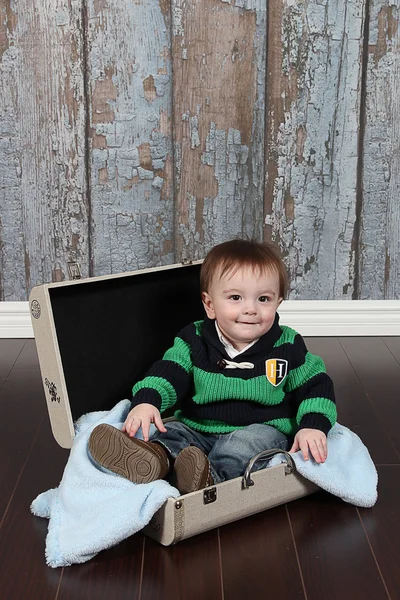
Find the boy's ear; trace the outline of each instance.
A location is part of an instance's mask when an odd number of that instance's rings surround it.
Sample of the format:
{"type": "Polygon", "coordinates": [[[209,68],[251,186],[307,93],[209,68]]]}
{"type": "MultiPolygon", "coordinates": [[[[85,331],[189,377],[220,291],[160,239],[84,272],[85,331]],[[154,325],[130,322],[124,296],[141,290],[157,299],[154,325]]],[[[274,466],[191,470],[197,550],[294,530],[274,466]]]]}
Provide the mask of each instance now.
{"type": "Polygon", "coordinates": [[[215,319],[215,312],[213,306],[212,300],[208,293],[203,291],[201,295],[203,304],[208,318],[213,319],[215,319]]]}
{"type": "Polygon", "coordinates": [[[279,307],[283,300],[283,298],[279,298],[278,303],[277,307],[278,306],[279,307]]]}

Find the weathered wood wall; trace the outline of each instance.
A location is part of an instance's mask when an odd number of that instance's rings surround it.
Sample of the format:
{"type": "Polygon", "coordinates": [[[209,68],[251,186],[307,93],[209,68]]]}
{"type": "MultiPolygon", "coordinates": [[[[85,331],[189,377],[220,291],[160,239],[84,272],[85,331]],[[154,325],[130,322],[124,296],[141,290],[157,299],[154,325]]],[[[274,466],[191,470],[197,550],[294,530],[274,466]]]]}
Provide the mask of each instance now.
{"type": "Polygon", "coordinates": [[[167,2],[119,0],[106,3],[100,0],[89,0],[87,11],[87,29],[88,117],[90,125],[90,181],[92,274],[104,274],[175,262],[172,130],[172,75],[170,21],[170,8],[167,2]]]}
{"type": "Polygon", "coordinates": [[[360,298],[399,298],[400,290],[400,42],[399,20],[400,16],[400,1],[392,2],[382,0],[374,0],[371,4],[369,23],[369,36],[366,81],[365,124],[363,149],[364,161],[363,186],[363,199],[361,209],[360,248],[360,267],[359,290],[360,298]]]}
{"type": "Polygon", "coordinates": [[[312,299],[351,298],[354,288],[356,199],[358,148],[360,120],[361,72],[363,48],[364,0],[307,0],[301,3],[283,0],[270,18],[269,77],[268,117],[269,135],[267,157],[266,222],[273,239],[277,241],[286,255],[291,283],[291,298],[312,299]]]}
{"type": "Polygon", "coordinates": [[[398,22],[400,0],[277,0],[135,0],[42,0],[41,4],[23,0],[0,0],[0,300],[25,300],[32,285],[67,278],[67,261],[77,260],[85,277],[202,258],[212,245],[238,235],[277,241],[282,249],[291,278],[290,297],[305,299],[397,298],[400,286],[400,207],[397,201],[400,185],[399,84],[400,58],[398,22]]]}
{"type": "Polygon", "coordinates": [[[39,282],[63,280],[66,276],[66,262],[75,256],[85,269],[88,258],[88,199],[86,194],[85,143],[85,117],[81,4],[76,0],[43,0],[40,4],[25,0],[14,2],[0,0],[0,270],[0,297],[4,300],[25,300],[31,287],[39,282]]]}
{"type": "Polygon", "coordinates": [[[176,198],[176,215],[177,259],[201,258],[218,241],[245,234],[261,240],[263,223],[264,154],[265,132],[266,0],[250,0],[233,4],[216,0],[173,0],[173,53],[174,91],[173,95],[176,198]]]}

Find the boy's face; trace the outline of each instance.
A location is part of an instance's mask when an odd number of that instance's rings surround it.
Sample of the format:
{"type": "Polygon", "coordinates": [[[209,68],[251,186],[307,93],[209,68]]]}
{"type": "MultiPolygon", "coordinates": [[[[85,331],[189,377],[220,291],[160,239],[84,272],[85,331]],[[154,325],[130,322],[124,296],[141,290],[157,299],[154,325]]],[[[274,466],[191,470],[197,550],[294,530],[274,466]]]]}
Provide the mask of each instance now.
{"type": "Polygon", "coordinates": [[[259,272],[250,268],[240,268],[234,273],[228,273],[220,278],[218,272],[213,276],[208,292],[202,292],[202,300],[208,317],[216,320],[223,335],[237,350],[242,350],[251,342],[269,331],[274,322],[276,311],[282,300],[279,294],[279,274],[274,271],[259,272]]]}

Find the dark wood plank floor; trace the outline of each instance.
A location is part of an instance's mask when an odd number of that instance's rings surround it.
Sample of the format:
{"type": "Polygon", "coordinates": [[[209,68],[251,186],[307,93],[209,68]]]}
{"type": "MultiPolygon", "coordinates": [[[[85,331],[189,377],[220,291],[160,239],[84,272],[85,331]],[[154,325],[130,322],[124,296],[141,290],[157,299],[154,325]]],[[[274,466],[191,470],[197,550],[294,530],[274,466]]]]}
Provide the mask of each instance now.
{"type": "Polygon", "coordinates": [[[237,600],[247,598],[258,600],[267,598],[321,600],[400,599],[400,404],[398,399],[400,384],[400,338],[308,338],[309,350],[322,356],[335,383],[340,422],[349,427],[361,437],[369,449],[379,471],[379,500],[373,509],[359,509],[323,492],[276,508],[185,541],[166,549],[139,533],[87,563],[61,569],[51,569],[45,565],[44,549],[47,521],[30,515],[29,505],[39,492],[58,486],[69,452],[58,447],[51,434],[33,340],[0,340],[0,597],[9,600],[237,600]]]}

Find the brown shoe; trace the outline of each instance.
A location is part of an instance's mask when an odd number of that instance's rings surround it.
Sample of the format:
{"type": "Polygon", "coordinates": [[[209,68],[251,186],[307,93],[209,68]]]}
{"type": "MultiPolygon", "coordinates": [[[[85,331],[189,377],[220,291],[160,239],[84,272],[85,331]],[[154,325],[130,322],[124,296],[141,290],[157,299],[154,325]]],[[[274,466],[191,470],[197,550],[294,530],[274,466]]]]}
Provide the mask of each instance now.
{"type": "Polygon", "coordinates": [[[102,466],[126,478],[135,483],[148,483],[165,477],[169,471],[170,465],[167,454],[162,446],[155,443],[143,441],[135,438],[131,438],[120,430],[106,424],[101,424],[94,428],[89,440],[89,451],[94,460],[102,466]]]}
{"type": "Polygon", "coordinates": [[[210,464],[206,455],[198,447],[190,446],[181,451],[175,460],[171,484],[179,489],[181,494],[185,494],[202,489],[213,484],[213,479],[210,470],[210,464]]]}

